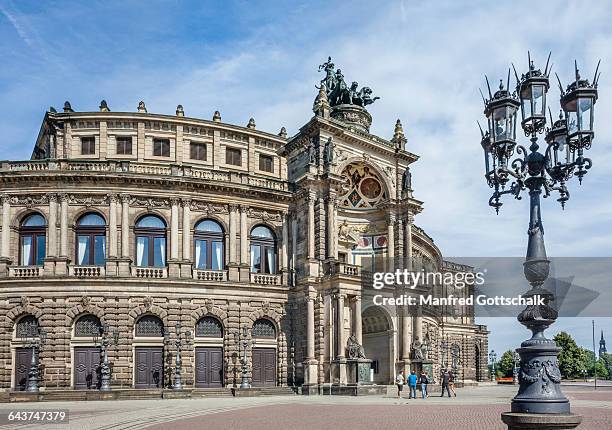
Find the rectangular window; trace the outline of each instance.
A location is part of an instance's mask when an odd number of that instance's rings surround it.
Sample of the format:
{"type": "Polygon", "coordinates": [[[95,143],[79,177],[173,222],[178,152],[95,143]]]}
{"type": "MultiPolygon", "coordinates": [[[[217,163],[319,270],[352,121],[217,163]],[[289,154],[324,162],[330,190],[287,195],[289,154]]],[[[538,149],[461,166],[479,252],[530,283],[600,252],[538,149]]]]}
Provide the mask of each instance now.
{"type": "Polygon", "coordinates": [[[226,164],[231,165],[240,166],[242,165],[241,158],[241,150],[239,149],[230,148],[226,148],[226,164]]]}
{"type": "Polygon", "coordinates": [[[207,248],[205,240],[195,240],[195,268],[203,270],[207,268],[207,248]]]}
{"type": "Polygon", "coordinates": [[[149,265],[148,261],[149,251],[149,237],[145,236],[138,236],[136,246],[137,247],[136,252],[136,262],[137,266],[142,267],[148,267],[149,265]]]}
{"type": "Polygon", "coordinates": [[[94,155],[96,151],[95,150],[95,137],[91,136],[87,136],[89,137],[81,137],[81,154],[84,155],[94,155]]]}
{"type": "Polygon", "coordinates": [[[274,161],[272,156],[264,155],[260,154],[259,157],[259,170],[271,173],[273,173],[274,169],[274,161]]]}
{"type": "Polygon", "coordinates": [[[116,150],[116,154],[121,155],[132,155],[132,137],[130,136],[118,136],[116,139],[117,143],[116,150]]]}
{"type": "Polygon", "coordinates": [[[78,243],[77,248],[77,259],[78,265],[89,265],[90,263],[89,259],[90,253],[91,240],[89,235],[85,235],[83,236],[78,236],[77,239],[78,243]]]}
{"type": "Polygon", "coordinates": [[[156,156],[165,157],[169,157],[170,155],[170,143],[169,139],[154,139],[153,142],[153,155],[156,156]]]}
{"type": "Polygon", "coordinates": [[[212,242],[211,263],[211,270],[222,270],[223,266],[223,246],[221,242],[212,242]]]}
{"type": "Polygon", "coordinates": [[[32,264],[33,256],[32,242],[33,236],[23,236],[21,239],[22,242],[21,247],[21,266],[27,266],[32,264]]]}
{"type": "Polygon", "coordinates": [[[205,161],[207,158],[207,151],[206,144],[204,143],[199,143],[191,142],[190,145],[190,158],[194,160],[198,160],[205,161]]]}

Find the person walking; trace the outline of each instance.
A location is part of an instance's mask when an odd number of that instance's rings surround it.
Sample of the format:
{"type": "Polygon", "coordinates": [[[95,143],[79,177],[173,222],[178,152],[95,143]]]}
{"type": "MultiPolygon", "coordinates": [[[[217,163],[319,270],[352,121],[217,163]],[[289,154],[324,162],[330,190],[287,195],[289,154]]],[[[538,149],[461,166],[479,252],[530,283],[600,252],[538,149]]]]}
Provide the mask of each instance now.
{"type": "Polygon", "coordinates": [[[444,397],[444,390],[446,389],[449,399],[451,396],[449,388],[449,373],[451,372],[443,371],[442,375],[441,376],[441,396],[439,397],[444,397]]]}
{"type": "Polygon", "coordinates": [[[396,377],[397,392],[397,396],[398,400],[400,398],[405,380],[404,376],[404,372],[405,371],[401,370],[396,377]]]}
{"type": "Polygon", "coordinates": [[[427,386],[429,382],[428,380],[427,373],[426,371],[423,371],[420,376],[421,391],[422,397],[424,400],[427,396],[428,398],[427,386]]]}
{"type": "Polygon", "coordinates": [[[455,381],[454,374],[451,370],[449,373],[449,387],[455,397],[457,396],[455,388],[455,381]]]}
{"type": "Polygon", "coordinates": [[[416,393],[417,379],[418,379],[416,374],[415,371],[411,371],[411,373],[408,378],[408,383],[410,391],[409,398],[409,399],[414,398],[416,399],[416,393]]]}

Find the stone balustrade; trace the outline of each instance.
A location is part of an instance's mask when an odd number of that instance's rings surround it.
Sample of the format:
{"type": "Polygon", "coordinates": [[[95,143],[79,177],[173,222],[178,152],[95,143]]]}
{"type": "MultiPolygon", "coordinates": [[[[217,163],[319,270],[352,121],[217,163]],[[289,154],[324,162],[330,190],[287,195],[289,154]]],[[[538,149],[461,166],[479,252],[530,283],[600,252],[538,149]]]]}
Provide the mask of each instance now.
{"type": "Polygon", "coordinates": [[[279,285],[282,283],[280,275],[274,274],[270,274],[250,273],[250,279],[251,283],[255,284],[264,285],[279,285]]]}
{"type": "Polygon", "coordinates": [[[43,266],[14,266],[9,268],[9,277],[14,278],[27,278],[38,277],[42,276],[43,272],[43,266]]]}
{"type": "Polygon", "coordinates": [[[132,276],[138,278],[143,278],[156,279],[167,278],[168,276],[167,272],[167,268],[155,267],[132,267],[132,276]]]}
{"type": "Polygon", "coordinates": [[[227,270],[207,270],[193,269],[193,278],[197,280],[204,281],[212,281],[216,282],[227,281],[228,277],[227,276],[227,270]]]}
{"type": "Polygon", "coordinates": [[[97,278],[105,276],[105,268],[101,266],[84,266],[70,265],[69,268],[69,276],[72,276],[82,278],[97,278]]]}

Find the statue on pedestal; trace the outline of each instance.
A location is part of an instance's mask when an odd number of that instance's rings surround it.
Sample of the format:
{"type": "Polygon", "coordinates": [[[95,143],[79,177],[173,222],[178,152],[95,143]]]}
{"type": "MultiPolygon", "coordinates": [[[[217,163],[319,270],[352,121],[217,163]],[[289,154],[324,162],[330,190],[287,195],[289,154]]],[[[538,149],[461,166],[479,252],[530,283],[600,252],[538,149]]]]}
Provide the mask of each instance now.
{"type": "Polygon", "coordinates": [[[362,345],[358,341],[354,333],[348,338],[347,345],[347,358],[351,359],[355,359],[366,358],[364,349],[362,345]]]}
{"type": "Polygon", "coordinates": [[[411,357],[415,360],[422,360],[424,359],[422,347],[422,344],[419,338],[420,337],[416,337],[412,344],[412,353],[413,357],[411,357]]]}

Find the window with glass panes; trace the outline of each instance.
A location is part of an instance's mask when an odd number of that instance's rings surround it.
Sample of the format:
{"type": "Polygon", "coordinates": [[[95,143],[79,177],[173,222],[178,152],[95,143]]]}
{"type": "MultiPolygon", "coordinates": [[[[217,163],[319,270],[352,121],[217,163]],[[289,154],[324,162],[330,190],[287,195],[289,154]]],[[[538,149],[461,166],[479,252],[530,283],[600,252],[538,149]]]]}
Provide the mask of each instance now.
{"type": "Polygon", "coordinates": [[[46,220],[39,214],[31,214],[22,221],[19,232],[19,240],[20,244],[19,249],[19,264],[23,266],[42,266],[46,255],[46,220]]]}
{"type": "Polygon", "coordinates": [[[76,231],[76,259],[77,265],[90,265],[101,266],[105,264],[106,247],[105,226],[105,220],[99,215],[95,213],[84,214],[77,222],[76,231]]]}
{"type": "Polygon", "coordinates": [[[256,226],[251,232],[250,240],[251,244],[250,248],[251,254],[251,272],[256,273],[276,274],[277,258],[276,242],[274,234],[271,229],[265,226],[256,226]]]}
{"type": "Polygon", "coordinates": [[[96,151],[95,150],[95,137],[91,136],[86,136],[88,137],[81,137],[80,142],[81,140],[81,154],[84,155],[94,155],[96,151]]]}
{"type": "Polygon", "coordinates": [[[169,157],[170,155],[170,143],[169,139],[157,139],[157,138],[153,140],[153,156],[169,157]]]}
{"type": "Polygon", "coordinates": [[[273,157],[271,156],[260,154],[259,157],[259,170],[262,171],[266,172],[273,173],[274,169],[273,157]]]}
{"type": "Polygon", "coordinates": [[[206,144],[204,143],[191,142],[190,145],[190,158],[194,160],[196,160],[205,161],[207,157],[207,151],[206,144]]]}
{"type": "Polygon", "coordinates": [[[241,151],[240,149],[232,148],[226,148],[226,164],[238,166],[242,166],[241,157],[241,151]]]}
{"type": "Polygon", "coordinates": [[[205,219],[196,224],[194,231],[194,252],[195,268],[203,270],[224,270],[224,237],[223,230],[220,224],[213,220],[209,219],[205,219]]]}
{"type": "Polygon", "coordinates": [[[166,263],[166,224],[161,218],[152,215],[148,215],[143,217],[137,222],[135,227],[136,247],[136,265],[140,267],[165,267],[166,263]]]}
{"type": "Polygon", "coordinates": [[[117,136],[116,139],[116,153],[119,155],[132,155],[132,137],[130,136],[117,136]]]}

